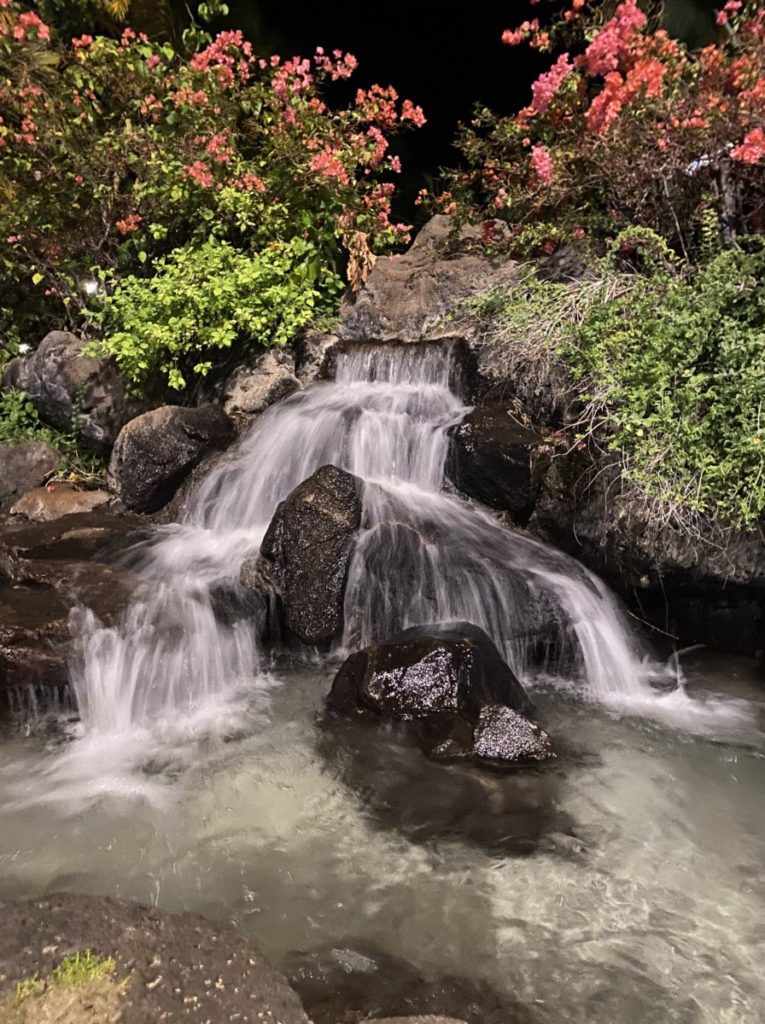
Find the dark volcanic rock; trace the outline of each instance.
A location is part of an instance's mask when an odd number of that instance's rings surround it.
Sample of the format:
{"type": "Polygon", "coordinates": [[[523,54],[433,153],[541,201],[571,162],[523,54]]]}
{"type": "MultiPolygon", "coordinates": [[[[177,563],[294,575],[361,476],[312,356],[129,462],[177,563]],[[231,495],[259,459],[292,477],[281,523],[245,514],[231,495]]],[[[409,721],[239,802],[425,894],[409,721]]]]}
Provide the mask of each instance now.
{"type": "Polygon", "coordinates": [[[327,700],[330,708],[341,713],[364,712],[396,721],[413,723],[411,730],[423,751],[433,760],[478,762],[508,767],[544,761],[554,757],[548,736],[524,716],[533,708],[521,685],[484,631],[468,623],[446,623],[412,628],[349,656],[337,673],[327,700]]]}
{"type": "Polygon", "coordinates": [[[45,980],[67,956],[90,949],[100,956],[115,958],[114,980],[125,983],[115,1000],[116,1015],[108,1018],[115,1024],[147,1024],[151,1022],[184,1020],[225,1024],[231,1021],[310,1024],[296,993],[247,937],[234,929],[217,926],[191,914],[177,915],[134,904],[99,897],[62,895],[3,905],[0,921],[0,1000],[12,997],[18,982],[36,976],[45,980]]]}
{"type": "Polygon", "coordinates": [[[472,722],[477,720],[482,705],[488,703],[503,704],[522,712],[530,711],[531,704],[521,685],[485,631],[468,623],[443,623],[408,629],[379,644],[373,645],[351,655],[337,673],[328,700],[329,706],[338,711],[368,710],[381,715],[402,719],[419,719],[436,715],[461,716],[472,722]]]}
{"type": "Polygon", "coordinates": [[[62,458],[56,450],[43,443],[37,442],[22,442],[18,444],[0,444],[0,512],[4,512],[15,501],[29,491],[43,484],[46,479],[58,469],[62,458]]]}
{"type": "Polygon", "coordinates": [[[34,404],[43,420],[62,430],[72,430],[95,451],[107,451],[113,444],[121,428],[137,410],[136,403],[128,399],[121,378],[113,361],[82,354],[87,343],[69,332],[53,331],[44,338],[33,354],[10,362],[3,373],[3,387],[23,390],[34,404]]]}
{"type": "Polygon", "coordinates": [[[130,599],[133,582],[131,572],[112,563],[115,554],[138,539],[136,520],[97,512],[90,514],[66,516],[49,523],[17,524],[0,529],[0,712],[10,704],[11,694],[34,691],[36,704],[42,709],[56,703],[68,684],[68,664],[75,652],[71,613],[73,608],[90,608],[104,624],[112,624],[119,619],[130,599]]]}
{"type": "Polygon", "coordinates": [[[523,519],[531,513],[546,463],[546,448],[543,436],[518,421],[506,406],[476,407],[456,426],[450,430],[450,447],[446,470],[448,477],[461,492],[496,509],[509,512],[523,519]]]}
{"type": "Polygon", "coordinates": [[[491,763],[498,762],[504,765],[514,763],[520,764],[546,761],[554,757],[550,737],[538,726],[506,706],[492,704],[482,707],[473,735],[473,754],[478,761],[491,763]]]}
{"type": "Polygon", "coordinates": [[[360,481],[355,477],[329,464],[321,468],[292,492],[278,507],[263,541],[259,569],[278,595],[286,627],[305,644],[328,644],[342,636],[344,622],[343,607],[346,582],[355,536],[361,524],[362,508],[360,481]]]}
{"type": "MultiPolygon", "coordinates": [[[[560,808],[566,804],[561,791],[562,774],[553,768],[501,771],[473,762],[471,758],[457,761],[424,757],[420,733],[421,720],[413,724],[386,720],[383,728],[378,717],[330,715],[322,720],[317,735],[317,751],[334,777],[341,780],[358,802],[360,812],[371,824],[387,833],[393,830],[413,842],[429,843],[437,839],[460,839],[485,849],[521,856],[544,848],[556,853],[556,836],[572,834],[573,822],[560,808]]],[[[392,1006],[386,1012],[403,1012],[403,1008],[392,1006]]],[[[425,1007],[413,1006],[410,1012],[423,1011],[425,1007]]],[[[454,1004],[450,1011],[465,1015],[454,1004]]]]}
{"type": "Polygon", "coordinates": [[[109,468],[109,482],[111,488],[127,509],[139,512],[155,512],[169,501],[185,478],[204,457],[214,451],[226,448],[234,438],[233,426],[227,415],[216,405],[193,408],[166,406],[150,411],[129,422],[121,431],[114,447],[109,468]]]}

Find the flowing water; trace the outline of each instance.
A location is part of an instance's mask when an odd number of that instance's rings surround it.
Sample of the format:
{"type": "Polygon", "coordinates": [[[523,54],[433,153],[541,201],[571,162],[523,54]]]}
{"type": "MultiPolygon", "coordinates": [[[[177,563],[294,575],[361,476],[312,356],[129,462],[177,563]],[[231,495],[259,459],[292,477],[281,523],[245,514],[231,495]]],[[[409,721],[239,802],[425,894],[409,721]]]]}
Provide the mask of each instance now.
{"type": "Polygon", "coordinates": [[[270,409],[193,495],[185,523],[164,529],[128,556],[142,583],[121,626],[105,629],[91,613],[80,617],[80,649],[71,673],[81,717],[71,742],[15,739],[0,743],[0,897],[59,890],[107,893],[205,913],[251,930],[279,962],[298,950],[371,948],[408,959],[428,978],[458,972],[525,1006],[529,1021],[637,1024],[761,1024],[765,1010],[760,968],[765,947],[765,823],[761,812],[765,773],[762,726],[756,704],[738,697],[654,689],[652,683],[668,674],[631,634],[619,605],[602,583],[574,560],[502,525],[496,517],[443,491],[448,428],[465,413],[449,348],[428,346],[416,349],[359,347],[339,356],[335,381],[317,384],[270,409]],[[364,525],[352,560],[346,597],[345,650],[413,623],[465,619],[485,627],[538,699],[540,721],[559,741],[561,766],[553,771],[499,777],[430,765],[396,733],[324,720],[320,710],[332,676],[327,661],[272,662],[259,647],[259,622],[215,613],[220,590],[235,588],[242,561],[256,553],[276,506],[298,483],[329,462],[364,480],[364,525]]]}

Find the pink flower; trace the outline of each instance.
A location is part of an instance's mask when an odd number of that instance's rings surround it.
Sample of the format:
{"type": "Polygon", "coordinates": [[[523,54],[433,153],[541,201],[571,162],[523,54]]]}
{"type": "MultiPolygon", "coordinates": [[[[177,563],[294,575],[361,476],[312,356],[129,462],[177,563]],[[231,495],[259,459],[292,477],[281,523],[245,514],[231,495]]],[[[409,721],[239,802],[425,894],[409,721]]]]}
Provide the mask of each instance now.
{"type": "Polygon", "coordinates": [[[551,185],[554,177],[554,164],[551,156],[548,150],[544,146],[538,145],[534,145],[531,151],[531,162],[534,170],[541,183],[547,186],[551,185]]]}
{"type": "Polygon", "coordinates": [[[531,21],[525,20],[516,30],[505,29],[502,36],[502,41],[505,45],[512,46],[518,45],[526,40],[531,34],[539,29],[539,19],[534,19],[531,21]]]}
{"type": "Polygon", "coordinates": [[[94,40],[92,36],[85,34],[72,40],[72,45],[75,50],[88,48],[93,44],[94,40]]]}
{"type": "Polygon", "coordinates": [[[197,160],[184,169],[184,176],[195,181],[204,188],[208,188],[212,187],[214,180],[213,175],[209,168],[204,162],[197,160]]]}
{"type": "Polygon", "coordinates": [[[544,113],[556,95],[563,83],[574,70],[574,66],[570,60],[568,53],[563,53],[547,72],[542,74],[532,85],[532,100],[531,107],[535,113],[544,113]]]}
{"type": "Polygon", "coordinates": [[[625,57],[635,37],[647,24],[646,16],[637,6],[636,0],[627,0],[617,7],[614,15],[595,36],[585,52],[588,72],[592,77],[603,76],[618,69],[620,61],[625,57]]]}
{"type": "Polygon", "coordinates": [[[402,105],[401,118],[402,121],[411,121],[417,127],[421,127],[427,122],[423,111],[420,106],[416,106],[409,100],[404,100],[402,105]]]}
{"type": "Polygon", "coordinates": [[[762,128],[756,128],[747,133],[740,145],[731,150],[731,157],[738,162],[749,164],[757,164],[765,155],[765,133],[762,128]]]}
{"type": "Polygon", "coordinates": [[[341,160],[328,144],[322,150],[314,154],[309,161],[309,165],[312,170],[327,178],[336,178],[344,184],[348,184],[349,180],[349,176],[341,160]]]}
{"type": "Polygon", "coordinates": [[[136,231],[142,221],[142,216],[136,213],[131,213],[121,220],[116,221],[115,225],[118,231],[124,236],[125,236],[136,231]]]}

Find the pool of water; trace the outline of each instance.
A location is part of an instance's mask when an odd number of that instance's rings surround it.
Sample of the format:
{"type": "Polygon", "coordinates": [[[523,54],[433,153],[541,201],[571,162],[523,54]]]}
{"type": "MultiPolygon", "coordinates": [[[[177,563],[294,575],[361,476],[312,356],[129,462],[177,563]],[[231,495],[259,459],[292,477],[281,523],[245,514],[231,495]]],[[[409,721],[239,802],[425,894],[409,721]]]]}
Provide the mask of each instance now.
{"type": "MultiPolygon", "coordinates": [[[[94,751],[54,735],[6,736],[0,744],[0,900],[60,891],[113,895],[231,922],[255,936],[276,963],[299,975],[297,964],[334,956],[347,976],[404,960],[425,980],[458,975],[518,1008],[518,1019],[544,1024],[761,1024],[765,1017],[765,767],[762,703],[765,687],[747,663],[696,655],[686,668],[691,688],[702,701],[706,691],[726,689],[725,704],[707,708],[699,734],[641,717],[619,717],[555,691],[539,694],[539,719],[556,739],[561,756],[552,771],[503,775],[432,765],[397,731],[325,719],[322,702],[332,678],[329,667],[281,663],[248,694],[208,713],[216,729],[168,727],[161,743],[141,745],[140,736],[94,751]]],[[[402,1010],[416,1010],[401,991],[402,1010]]]]}

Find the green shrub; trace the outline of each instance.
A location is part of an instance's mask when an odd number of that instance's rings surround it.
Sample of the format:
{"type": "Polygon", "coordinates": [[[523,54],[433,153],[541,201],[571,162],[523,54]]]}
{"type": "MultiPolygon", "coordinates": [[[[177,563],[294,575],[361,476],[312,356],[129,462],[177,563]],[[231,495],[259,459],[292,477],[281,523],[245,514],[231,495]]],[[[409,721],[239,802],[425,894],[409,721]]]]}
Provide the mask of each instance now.
{"type": "Polygon", "coordinates": [[[103,339],[91,345],[94,351],[114,357],[124,376],[137,387],[149,376],[162,374],[172,388],[183,389],[189,375],[205,376],[212,368],[216,355],[242,339],[252,339],[262,345],[284,345],[304,326],[329,309],[342,284],[322,264],[315,247],[300,239],[276,243],[251,255],[213,238],[201,246],[180,248],[156,262],[152,278],[132,276],[116,281],[97,318],[105,330],[103,339]]]}
{"type": "Polygon", "coordinates": [[[597,279],[572,287],[540,281],[531,269],[510,292],[485,296],[473,303],[473,310],[490,319],[505,336],[557,351],[576,382],[582,408],[580,431],[621,457],[626,477],[648,494],[670,505],[746,527],[754,525],[765,513],[765,245],[751,241],[748,250],[728,250],[714,256],[694,273],[665,259],[661,239],[646,250],[646,231],[621,236],[612,255],[596,264],[597,279]],[[627,249],[634,260],[643,252],[646,272],[641,274],[618,269],[627,249]]]}

